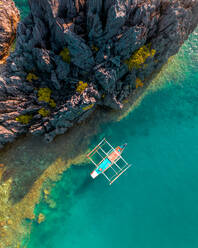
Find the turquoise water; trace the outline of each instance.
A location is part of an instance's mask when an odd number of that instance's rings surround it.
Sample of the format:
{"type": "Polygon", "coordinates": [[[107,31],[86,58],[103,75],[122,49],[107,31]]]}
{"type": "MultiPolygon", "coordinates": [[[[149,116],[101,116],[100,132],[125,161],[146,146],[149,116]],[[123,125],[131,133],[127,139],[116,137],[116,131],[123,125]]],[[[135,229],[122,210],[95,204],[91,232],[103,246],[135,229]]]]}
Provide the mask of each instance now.
{"type": "MultiPolygon", "coordinates": [[[[50,198],[56,202],[56,207],[52,209],[44,202],[38,205],[35,211],[37,213],[45,213],[46,221],[40,224],[34,223],[29,241],[28,248],[59,248],[66,247],[71,248],[88,247],[141,248],[178,248],[198,248],[198,207],[198,171],[197,167],[198,157],[198,69],[198,46],[197,41],[198,33],[194,33],[172,62],[165,68],[149,92],[137,108],[121,121],[103,125],[98,133],[92,140],[93,146],[104,137],[108,138],[115,146],[127,142],[128,144],[123,156],[134,165],[130,170],[110,187],[102,176],[93,181],[89,175],[93,168],[90,163],[85,166],[73,167],[67,171],[53,189],[50,198]],[[161,85],[157,90],[153,91],[155,85],[161,85]]],[[[22,19],[28,12],[26,1],[15,0],[16,4],[21,9],[22,19]]]]}
{"type": "Polygon", "coordinates": [[[28,0],[14,0],[14,1],[16,5],[20,11],[21,16],[22,20],[25,16],[27,16],[29,12],[28,0]]]}
{"type": "Polygon", "coordinates": [[[118,248],[193,248],[198,247],[198,144],[198,39],[198,32],[195,32],[182,48],[179,54],[164,69],[138,107],[123,119],[117,122],[104,124],[92,140],[93,146],[105,136],[115,146],[127,142],[128,145],[123,154],[127,161],[134,165],[110,187],[106,180],[100,175],[95,181],[90,178],[89,174],[93,169],[93,165],[74,166],[64,173],[63,177],[52,190],[50,198],[56,202],[56,207],[51,209],[44,201],[37,206],[35,213],[45,213],[46,221],[40,224],[34,223],[30,237],[28,248],[93,248],[107,248],[111,247],[118,248]]]}

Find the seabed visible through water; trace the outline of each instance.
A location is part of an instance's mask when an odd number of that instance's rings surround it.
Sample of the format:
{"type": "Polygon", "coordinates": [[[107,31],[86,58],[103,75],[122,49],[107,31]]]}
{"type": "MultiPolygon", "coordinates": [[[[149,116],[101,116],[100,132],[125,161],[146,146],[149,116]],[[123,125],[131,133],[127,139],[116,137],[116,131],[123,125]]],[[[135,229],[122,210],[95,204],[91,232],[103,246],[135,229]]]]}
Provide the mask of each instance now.
{"type": "Polygon", "coordinates": [[[50,144],[45,144],[41,138],[35,137],[25,137],[20,139],[0,152],[0,164],[4,165],[0,170],[0,247],[55,248],[67,247],[71,248],[86,247],[102,247],[167,248],[197,248],[198,244],[197,231],[198,212],[197,208],[198,198],[197,194],[198,186],[197,166],[198,158],[198,147],[197,143],[198,133],[197,125],[198,121],[198,47],[197,42],[198,34],[196,30],[179,52],[163,69],[144,93],[132,103],[130,98],[125,103],[125,110],[121,112],[108,111],[98,108],[92,116],[63,135],[58,137],[50,144]],[[116,146],[127,141],[128,145],[125,152],[126,159],[134,165],[127,174],[122,176],[118,182],[110,188],[102,178],[93,181],[89,179],[89,173],[93,168],[85,158],[86,153],[105,136],[116,146]],[[80,165],[75,167],[66,170],[72,165],[80,165]]]}

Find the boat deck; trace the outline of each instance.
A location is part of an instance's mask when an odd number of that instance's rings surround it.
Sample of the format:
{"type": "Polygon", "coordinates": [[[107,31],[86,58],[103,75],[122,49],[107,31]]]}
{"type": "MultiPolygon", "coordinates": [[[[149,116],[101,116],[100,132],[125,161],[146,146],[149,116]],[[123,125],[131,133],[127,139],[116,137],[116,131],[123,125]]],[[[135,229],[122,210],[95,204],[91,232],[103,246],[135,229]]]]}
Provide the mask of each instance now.
{"type": "Polygon", "coordinates": [[[103,174],[107,180],[108,180],[110,185],[116,180],[117,180],[120,175],[124,173],[131,165],[126,162],[125,160],[118,151],[119,146],[115,149],[105,138],[86,156],[92,161],[92,163],[96,166],[95,173],[99,174],[103,174]]]}

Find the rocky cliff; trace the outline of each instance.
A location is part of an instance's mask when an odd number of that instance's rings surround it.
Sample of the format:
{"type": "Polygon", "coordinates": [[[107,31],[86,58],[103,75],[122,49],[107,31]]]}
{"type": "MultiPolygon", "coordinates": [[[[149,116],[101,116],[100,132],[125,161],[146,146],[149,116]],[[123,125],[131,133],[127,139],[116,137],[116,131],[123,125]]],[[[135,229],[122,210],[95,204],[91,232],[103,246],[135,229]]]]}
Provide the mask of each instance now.
{"type": "Polygon", "coordinates": [[[169,57],[177,53],[183,43],[198,24],[198,2],[193,0],[62,0],[29,0],[31,12],[18,26],[16,48],[15,52],[8,58],[7,71],[0,79],[0,146],[12,141],[20,135],[29,132],[35,135],[44,135],[46,141],[50,141],[57,135],[66,132],[68,128],[90,115],[97,105],[107,106],[116,109],[121,109],[123,105],[123,100],[139,88],[144,88],[150,77],[160,70],[169,57]]]}
{"type": "Polygon", "coordinates": [[[18,21],[19,23],[20,17],[19,12],[14,3],[12,0],[1,0],[0,3],[0,64],[4,63],[7,56],[8,56],[10,47],[14,40],[16,36],[16,32],[18,21]]]}

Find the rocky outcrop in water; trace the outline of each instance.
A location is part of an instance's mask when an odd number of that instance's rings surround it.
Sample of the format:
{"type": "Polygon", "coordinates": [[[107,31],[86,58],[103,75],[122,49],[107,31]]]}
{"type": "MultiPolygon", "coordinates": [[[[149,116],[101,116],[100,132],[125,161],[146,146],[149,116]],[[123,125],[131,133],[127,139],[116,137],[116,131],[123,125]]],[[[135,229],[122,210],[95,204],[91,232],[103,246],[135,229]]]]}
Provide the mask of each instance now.
{"type": "Polygon", "coordinates": [[[47,141],[51,141],[56,135],[64,133],[74,124],[83,120],[99,105],[105,106],[115,109],[121,109],[125,98],[140,88],[144,88],[150,77],[154,75],[167,61],[169,57],[177,53],[180,47],[197,25],[198,21],[198,2],[193,0],[76,0],[29,0],[31,12],[18,26],[16,48],[15,52],[9,56],[7,73],[0,78],[0,145],[13,141],[19,135],[29,132],[35,135],[44,135],[47,141]]]}
{"type": "Polygon", "coordinates": [[[14,3],[12,0],[1,0],[0,3],[0,63],[4,62],[6,57],[8,56],[10,47],[14,40],[16,36],[17,25],[20,19],[20,17],[19,12],[14,3]]]}

